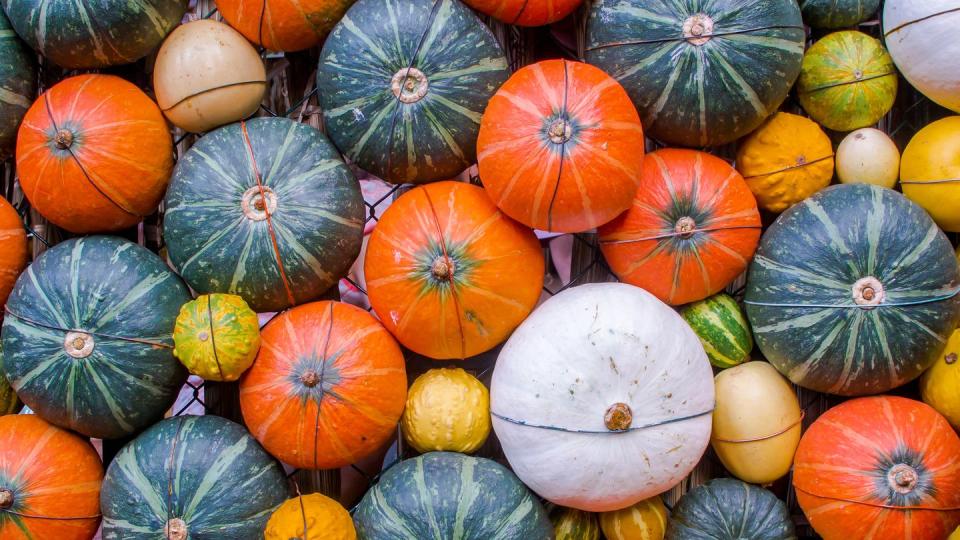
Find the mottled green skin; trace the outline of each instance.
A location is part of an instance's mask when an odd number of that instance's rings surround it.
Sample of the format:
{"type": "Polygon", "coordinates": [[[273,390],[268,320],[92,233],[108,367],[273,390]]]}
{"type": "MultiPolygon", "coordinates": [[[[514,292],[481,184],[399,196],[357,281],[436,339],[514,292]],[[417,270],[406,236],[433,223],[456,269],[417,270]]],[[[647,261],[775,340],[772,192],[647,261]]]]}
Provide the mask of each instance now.
{"type": "Polygon", "coordinates": [[[3,354],[2,347],[0,347],[0,416],[18,413],[22,406],[15,392],[4,375],[3,366],[3,354]]]}
{"type": "Polygon", "coordinates": [[[881,282],[885,292],[884,304],[916,303],[948,296],[959,283],[957,261],[949,241],[924,210],[893,190],[862,184],[837,185],[821,191],[782,214],[762,238],[748,275],[745,304],[757,344],[768,360],[793,382],[809,389],[848,396],[881,393],[918,377],[937,357],[957,323],[960,312],[960,296],[908,306],[878,306],[873,308],[773,307],[754,303],[806,305],[854,305],[852,286],[861,278],[872,276],[881,282]]]}
{"type": "Polygon", "coordinates": [[[17,130],[36,93],[37,75],[35,58],[32,52],[16,35],[4,13],[0,9],[0,159],[4,159],[12,155],[16,139],[17,130]]]}
{"type": "Polygon", "coordinates": [[[149,54],[180,21],[187,7],[187,0],[128,0],[123,2],[106,0],[86,1],[60,0],[0,0],[15,30],[35,51],[64,68],[97,68],[133,62],[149,54]]]}
{"type": "Polygon", "coordinates": [[[241,425],[217,416],[180,416],[161,421],[137,437],[120,451],[107,470],[101,490],[101,506],[104,540],[155,540],[166,537],[163,532],[168,519],[179,518],[186,522],[189,540],[253,540],[262,538],[262,532],[271,514],[288,496],[286,477],[279,465],[249,434],[241,425]]]}
{"type": "MultiPolygon", "coordinates": [[[[257,312],[278,311],[292,306],[280,272],[268,221],[247,219],[242,207],[243,193],[257,186],[254,166],[239,124],[232,124],[205,135],[177,164],[165,201],[164,233],[171,261],[194,291],[201,293],[227,293],[239,295],[257,312]]],[[[344,275],[359,253],[363,236],[364,205],[358,182],[323,134],[309,126],[281,118],[261,118],[245,123],[264,187],[274,190],[278,202],[271,219],[283,268],[296,304],[316,300],[344,275]]]]}
{"type": "Polygon", "coordinates": [[[106,236],[92,236],[65,241],[44,252],[19,278],[6,306],[13,313],[5,315],[2,331],[5,374],[22,401],[47,421],[94,438],[120,438],[155,422],[171,406],[188,373],[172,354],[172,328],[181,305],[190,299],[188,291],[180,279],[155,254],[127,240],[106,236]],[[91,355],[74,359],[64,349],[65,332],[61,328],[166,344],[169,348],[96,335],[91,355]],[[20,319],[14,314],[57,329],[43,328],[20,319]]]}
{"type": "Polygon", "coordinates": [[[432,452],[402,462],[383,474],[378,484],[366,493],[354,515],[359,540],[545,540],[553,538],[553,529],[544,509],[512,472],[492,460],[447,452],[432,452]]]}
{"type": "Polygon", "coordinates": [[[475,162],[480,120],[488,101],[509,76],[506,59],[491,31],[459,0],[358,0],[334,29],[323,47],[317,75],[317,81],[326,129],[337,146],[362,168],[393,183],[426,182],[451,179],[475,162]],[[390,88],[394,74],[409,67],[421,70],[429,80],[426,96],[413,103],[402,103],[390,88]]]}
{"type": "Polygon", "coordinates": [[[732,367],[749,360],[753,344],[752,334],[741,308],[733,298],[726,294],[720,293],[704,300],[687,305],[681,311],[681,315],[696,333],[704,347],[711,364],[721,369],[732,367]]]}
{"type": "Polygon", "coordinates": [[[868,19],[877,12],[880,5],[880,0],[799,0],[803,18],[806,23],[815,28],[836,29],[853,26],[868,19]]]}
{"type": "Polygon", "coordinates": [[[674,508],[666,529],[665,540],[796,540],[796,533],[786,505],[768,490],[736,480],[723,478],[713,480],[692,490],[683,496],[674,508]]]}
{"type": "Polygon", "coordinates": [[[691,147],[713,146],[730,142],[752,131],[783,102],[800,71],[805,37],[800,13],[795,0],[598,0],[593,5],[589,16],[586,60],[607,72],[622,84],[638,108],[646,134],[664,142],[691,147]],[[687,18],[703,13],[713,19],[713,37],[700,47],[683,39],[683,26],[687,18]],[[653,43],[635,43],[650,40],[669,40],[653,43]],[[724,32],[744,32],[739,34],[717,35],[724,32]]]}

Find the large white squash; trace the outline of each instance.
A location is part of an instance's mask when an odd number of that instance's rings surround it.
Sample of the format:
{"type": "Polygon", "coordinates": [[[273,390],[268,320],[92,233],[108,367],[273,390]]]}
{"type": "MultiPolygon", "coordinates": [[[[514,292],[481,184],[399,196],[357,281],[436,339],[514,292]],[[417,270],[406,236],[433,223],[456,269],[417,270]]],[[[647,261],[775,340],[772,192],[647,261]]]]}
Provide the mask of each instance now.
{"type": "Polygon", "coordinates": [[[960,55],[955,47],[957,31],[960,26],[960,0],[885,0],[883,12],[883,30],[886,45],[898,69],[913,86],[933,101],[956,112],[960,112],[960,55]]]}
{"type": "Polygon", "coordinates": [[[522,481],[544,498],[561,505],[588,511],[608,511],[623,508],[671,488],[689,473],[702,457],[710,437],[714,392],[712,370],[699,339],[675,311],[644,290],[626,284],[608,283],[584,285],[566,291],[545,302],[516,330],[499,355],[491,385],[492,423],[509,463],[522,481]]]}

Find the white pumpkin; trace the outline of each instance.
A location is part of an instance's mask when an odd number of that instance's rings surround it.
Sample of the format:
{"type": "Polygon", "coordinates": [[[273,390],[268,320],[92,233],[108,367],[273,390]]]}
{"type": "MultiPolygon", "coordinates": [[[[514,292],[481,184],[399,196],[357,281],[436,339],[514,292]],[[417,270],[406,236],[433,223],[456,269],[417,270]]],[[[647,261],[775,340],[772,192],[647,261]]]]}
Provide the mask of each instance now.
{"type": "Polygon", "coordinates": [[[960,112],[960,55],[955,48],[957,30],[960,26],[960,0],[885,0],[883,12],[883,30],[886,45],[898,69],[913,86],[933,101],[956,112],[960,112]]]}
{"type": "Polygon", "coordinates": [[[526,485],[553,503],[588,511],[615,511],[663,492],[677,484],[697,465],[709,442],[714,398],[713,372],[698,337],[675,311],[642,289],[625,284],[605,283],[574,287],[546,301],[515,331],[499,355],[491,383],[492,424],[512,469],[526,485]]]}
{"type": "Polygon", "coordinates": [[[836,169],[839,180],[843,183],[865,183],[893,189],[899,179],[900,154],[896,145],[886,133],[874,128],[861,128],[850,133],[841,141],[836,153],[836,169]]]}

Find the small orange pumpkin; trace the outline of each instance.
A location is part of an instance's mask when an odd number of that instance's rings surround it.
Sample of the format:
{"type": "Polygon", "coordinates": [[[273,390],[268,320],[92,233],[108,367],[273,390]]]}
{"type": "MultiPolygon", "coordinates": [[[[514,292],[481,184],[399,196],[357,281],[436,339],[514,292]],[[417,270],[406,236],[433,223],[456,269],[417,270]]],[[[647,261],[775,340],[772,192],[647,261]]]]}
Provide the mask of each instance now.
{"type": "Polygon", "coordinates": [[[6,199],[0,197],[0,311],[3,307],[9,295],[12,290],[17,278],[26,266],[28,261],[27,240],[23,222],[16,210],[6,199]]]}
{"type": "Polygon", "coordinates": [[[469,6],[485,14],[493,17],[505,23],[520,26],[541,26],[558,21],[569,15],[581,5],[584,0],[464,0],[469,6]]]}
{"type": "Polygon", "coordinates": [[[355,0],[217,0],[217,8],[225,20],[252,42],[273,51],[297,51],[319,45],[355,0]]]}

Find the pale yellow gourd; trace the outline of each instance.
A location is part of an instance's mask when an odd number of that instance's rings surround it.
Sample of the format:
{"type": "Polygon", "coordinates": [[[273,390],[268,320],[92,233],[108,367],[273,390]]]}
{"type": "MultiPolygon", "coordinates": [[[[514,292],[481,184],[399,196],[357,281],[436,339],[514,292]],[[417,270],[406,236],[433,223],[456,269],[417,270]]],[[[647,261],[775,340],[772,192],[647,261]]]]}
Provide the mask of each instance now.
{"type": "Polygon", "coordinates": [[[405,409],[401,421],[401,425],[406,441],[419,452],[448,451],[470,453],[479,449],[487,439],[491,428],[489,396],[488,390],[478,379],[459,368],[439,368],[430,370],[417,378],[409,390],[405,409]]]}
{"type": "Polygon", "coordinates": [[[900,154],[896,145],[886,133],[874,128],[862,128],[848,134],[841,142],[836,151],[836,172],[841,183],[861,183],[877,185],[882,187],[893,188],[899,179],[900,154]]]}
{"type": "Polygon", "coordinates": [[[945,417],[954,428],[960,430],[960,330],[955,330],[949,339],[943,352],[932,366],[925,371],[921,377],[920,386],[923,401],[932,407],[945,417]]]}

